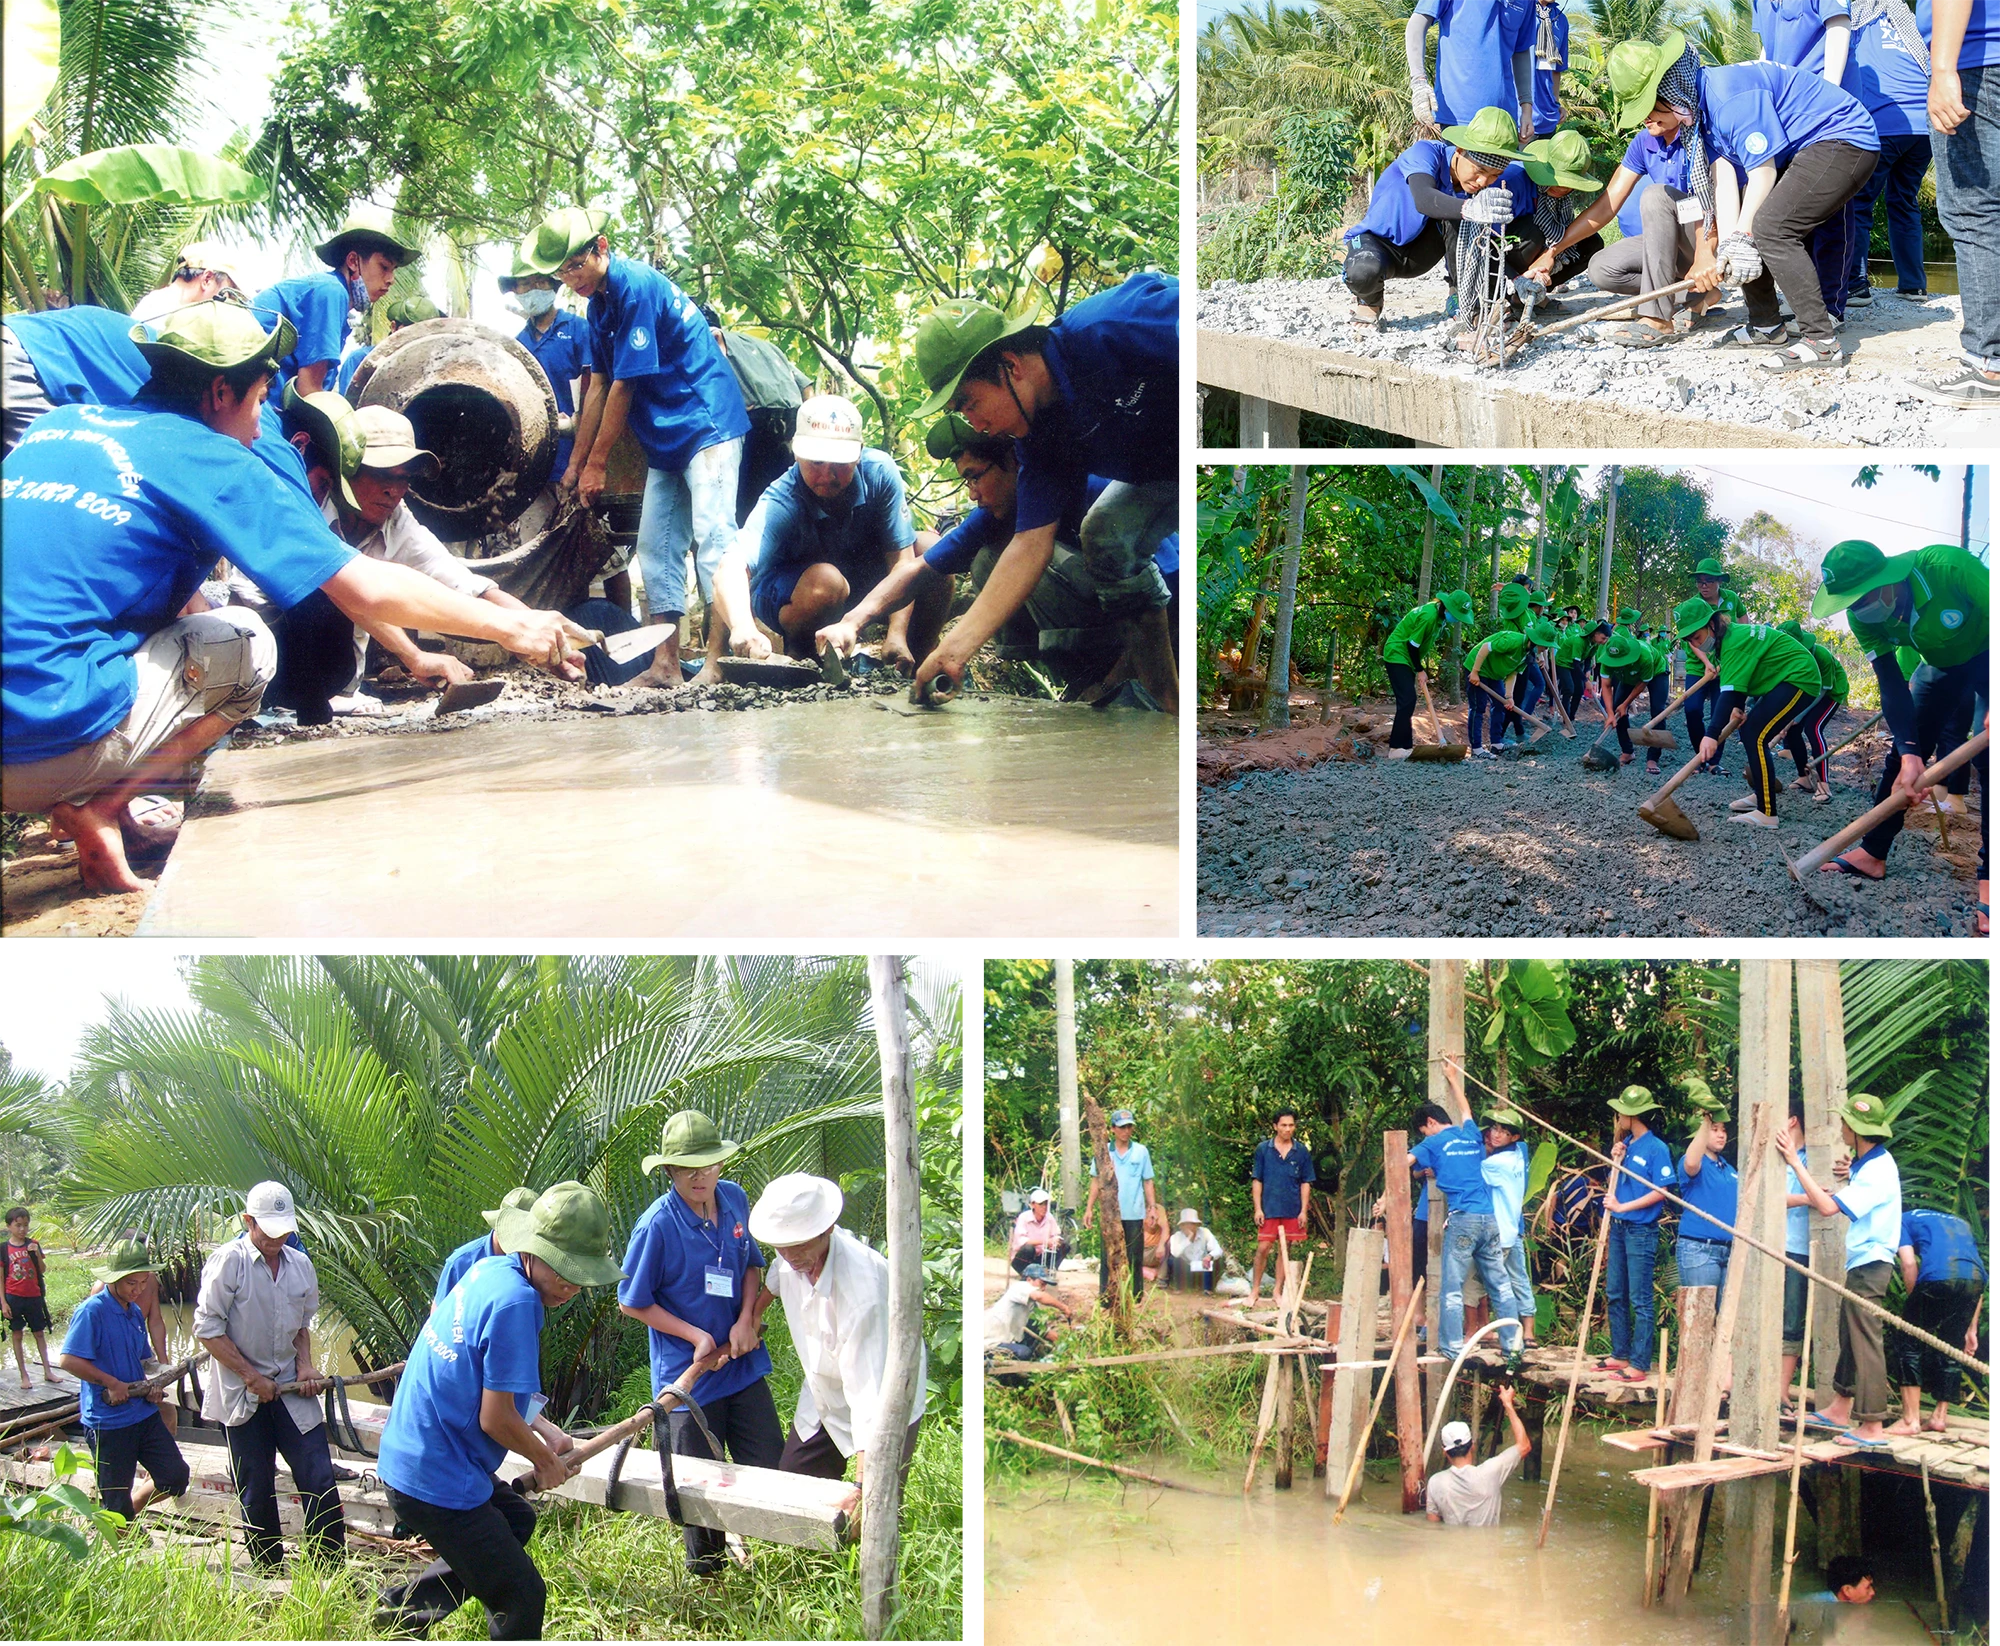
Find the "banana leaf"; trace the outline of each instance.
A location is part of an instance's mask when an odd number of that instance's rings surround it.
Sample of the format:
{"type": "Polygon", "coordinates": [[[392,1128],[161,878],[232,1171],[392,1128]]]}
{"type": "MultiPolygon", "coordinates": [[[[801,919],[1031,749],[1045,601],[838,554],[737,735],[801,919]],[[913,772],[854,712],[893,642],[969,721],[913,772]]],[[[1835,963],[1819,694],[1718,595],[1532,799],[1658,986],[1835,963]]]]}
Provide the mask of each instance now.
{"type": "Polygon", "coordinates": [[[6,0],[4,15],[4,91],[0,91],[0,101],[4,101],[4,130],[0,130],[0,156],[9,153],[56,85],[60,52],[60,18],[57,0],[6,0]]]}
{"type": "Polygon", "coordinates": [[[269,188],[263,180],[235,165],[191,149],[161,144],[138,144],[84,153],[37,178],[34,190],[87,206],[122,205],[156,202],[184,205],[241,204],[263,200],[269,188]]]}

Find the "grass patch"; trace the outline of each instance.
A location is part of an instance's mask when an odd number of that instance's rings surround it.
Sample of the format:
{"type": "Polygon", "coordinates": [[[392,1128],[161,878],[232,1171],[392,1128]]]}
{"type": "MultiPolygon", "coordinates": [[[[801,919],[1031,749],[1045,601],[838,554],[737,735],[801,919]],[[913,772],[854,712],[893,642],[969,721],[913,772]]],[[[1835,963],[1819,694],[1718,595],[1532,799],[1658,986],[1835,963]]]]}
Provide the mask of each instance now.
{"type": "MultiPolygon", "coordinates": [[[[558,1502],[544,1514],[531,1549],[549,1585],[547,1637],[584,1640],[793,1640],[862,1638],[857,1547],[831,1553],[754,1543],[754,1565],[705,1582],[687,1576],[679,1530],[662,1520],[558,1502]]],[[[298,1566],[289,1594],[265,1596],[207,1568],[213,1551],[106,1546],[79,1563],[39,1540],[16,1538],[0,1546],[0,1639],[328,1640],[385,1638],[373,1626],[375,1588],[393,1569],[358,1548],[344,1571],[298,1566]]],[[[906,1607],[894,1635],[905,1640],[963,1638],[961,1438],[956,1416],[924,1425],[904,1507],[900,1581],[906,1607]]],[[[473,1601],[432,1632],[434,1640],[486,1639],[484,1609],[473,1601]]]]}

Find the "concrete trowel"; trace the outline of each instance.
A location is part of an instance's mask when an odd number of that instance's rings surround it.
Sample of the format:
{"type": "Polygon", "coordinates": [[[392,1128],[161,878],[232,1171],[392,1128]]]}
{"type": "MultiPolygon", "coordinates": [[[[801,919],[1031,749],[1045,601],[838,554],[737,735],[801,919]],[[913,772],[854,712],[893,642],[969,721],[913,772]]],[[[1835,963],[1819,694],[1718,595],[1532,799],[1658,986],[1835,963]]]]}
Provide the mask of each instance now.
{"type": "Polygon", "coordinates": [[[658,623],[644,626],[604,637],[598,642],[612,662],[622,664],[654,650],[676,631],[677,624],[658,623]]]}
{"type": "Polygon", "coordinates": [[[725,657],[718,660],[718,666],[726,682],[734,684],[791,689],[818,684],[822,677],[819,663],[773,656],[765,659],[725,657]]]}
{"type": "MultiPolygon", "coordinates": [[[[1699,831],[1670,797],[1700,766],[1702,757],[1698,748],[1696,753],[1658,790],[1640,805],[1638,815],[1656,829],[1670,837],[1686,841],[1699,841],[1699,831]]],[[[1718,741],[1725,741],[1743,719],[1742,713],[1738,711],[1731,715],[1718,741]]]]}
{"type": "Polygon", "coordinates": [[[505,691],[505,679],[489,679],[449,685],[441,695],[434,712],[435,718],[480,707],[498,698],[505,691]]]}

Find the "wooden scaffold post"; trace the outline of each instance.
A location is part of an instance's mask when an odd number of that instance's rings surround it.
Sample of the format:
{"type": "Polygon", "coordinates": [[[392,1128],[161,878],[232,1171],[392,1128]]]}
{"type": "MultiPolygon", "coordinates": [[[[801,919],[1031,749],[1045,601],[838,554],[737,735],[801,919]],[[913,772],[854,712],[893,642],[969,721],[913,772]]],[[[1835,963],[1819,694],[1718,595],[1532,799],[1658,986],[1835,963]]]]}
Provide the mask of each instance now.
{"type": "MultiPolygon", "coordinates": [[[[1412,1227],[1408,1144],[1406,1131],[1384,1133],[1385,1201],[1391,1317],[1401,1322],[1413,1289],[1414,1257],[1411,1240],[1412,1227]]],[[[1414,1332],[1404,1334],[1394,1354],[1395,1422],[1398,1443],[1403,1514],[1421,1513],[1423,1489],[1422,1458],[1417,1454],[1424,1423],[1414,1332]]]]}
{"type": "MultiPolygon", "coordinates": [[[[1433,959],[1429,966],[1429,1001],[1427,1047],[1427,1101],[1451,1113],[1451,1088],[1446,1071],[1447,1057],[1462,1068],[1464,1059],[1466,963],[1463,959],[1433,959]]],[[[1426,1352],[1434,1355],[1441,1340],[1440,1310],[1443,1237],[1445,1214],[1444,1200],[1433,1179],[1428,1184],[1426,1323],[1426,1352]]],[[[1448,1367],[1431,1368],[1426,1375],[1423,1408],[1426,1425],[1434,1425],[1448,1367]]]]}
{"type": "Polygon", "coordinates": [[[1091,1138],[1093,1162],[1099,1187],[1097,1202],[1098,1221],[1108,1279],[1105,1289],[1105,1301],[1111,1309],[1116,1327],[1121,1337],[1129,1334],[1132,1287],[1120,1213],[1118,1180],[1109,1151],[1109,1131],[1104,1111],[1092,1093],[1082,1092],[1084,1116],[1091,1138]]]}

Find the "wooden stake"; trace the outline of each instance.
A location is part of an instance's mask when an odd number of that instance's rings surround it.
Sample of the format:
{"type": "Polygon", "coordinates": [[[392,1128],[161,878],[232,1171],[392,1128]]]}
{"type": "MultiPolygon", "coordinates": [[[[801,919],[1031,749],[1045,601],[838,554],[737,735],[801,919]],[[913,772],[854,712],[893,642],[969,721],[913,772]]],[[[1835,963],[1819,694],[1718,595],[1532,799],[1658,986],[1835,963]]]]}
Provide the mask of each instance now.
{"type": "MultiPolygon", "coordinates": [[[[1388,1357],[1392,1367],[1400,1368],[1404,1363],[1400,1352],[1422,1302],[1425,1279],[1419,1279],[1403,1312],[1388,1357]]],[[[1360,1474],[1365,1454],[1365,1446],[1355,1449],[1333,1518],[1337,1525],[1342,1518],[1360,1474]]],[[[1391,1377],[1385,1377],[1377,1390],[1368,1416],[1367,1431],[1371,1433],[1380,1411],[1384,1396],[1395,1379],[1393,1372],[1391,1377]]]]}
{"type": "MultiPolygon", "coordinates": [[[[1655,1597],[1656,1560],[1659,1518],[1659,1492],[1657,1487],[1648,1486],[1648,1515],[1642,1607],[1650,1608],[1655,1597]]],[[[1665,1425],[1668,1358],[1668,1331],[1662,1327],[1660,1334],[1658,1357],[1655,1363],[1660,1371],[1656,1400],[1656,1429],[1665,1425]]]]}
{"type": "MultiPolygon", "coordinates": [[[[1407,1133],[1393,1130],[1384,1136],[1386,1226],[1389,1232],[1388,1262],[1392,1313],[1399,1317],[1412,1295],[1413,1259],[1407,1133]]],[[[1405,1350],[1402,1335],[1389,1356],[1395,1362],[1396,1418],[1403,1514],[1421,1512],[1423,1486],[1422,1461],[1416,1454],[1417,1441],[1424,1422],[1413,1331],[1405,1350]]]]}
{"type": "MultiPolygon", "coordinates": [[[[1777,1609],[1778,1633],[1781,1639],[1788,1633],[1789,1603],[1794,1562],[1796,1557],[1796,1531],[1803,1453],[1807,1428],[1802,1400],[1795,1436],[1789,1484],[1789,1499],[1785,1536],[1783,1569],[1777,1609]]],[[[1808,1281],[1804,1330],[1801,1348],[1800,1378],[1802,1391],[1810,1387],[1809,1377],[1816,1287],[1808,1281]]]]}
{"type": "Polygon", "coordinates": [[[1551,1469],[1536,1547],[1544,1547],[1553,1510],[1578,1385],[1587,1354],[1587,1343],[1598,1283],[1605,1257],[1611,1214],[1603,1210],[1582,1312],[1577,1323],[1577,1346],[1566,1390],[1556,1452],[1551,1469]]]}
{"type": "MultiPolygon", "coordinates": [[[[1278,1361],[1274,1359],[1268,1368],[1262,1394],[1257,1431],[1247,1466],[1242,1490],[1246,1496],[1250,1492],[1263,1447],[1270,1433],[1275,1415],[1279,1369],[1278,1361]]],[[[1279,1307],[1278,1324],[1281,1330],[1287,1328],[1292,1312],[1289,1287],[1279,1288],[1279,1307]]],[[[1288,1275],[1286,1260],[1288,1242],[1282,1228],[1279,1233],[1280,1273],[1288,1275]]]]}
{"type": "Polygon", "coordinates": [[[1161,1487],[1189,1492],[1198,1495],[1223,1495],[1203,1488],[1163,1478],[1130,1467],[1101,1460],[1028,1438],[1010,1430],[997,1429],[992,1431],[995,1437],[1023,1447],[1161,1487]]]}
{"type": "Polygon", "coordinates": [[[1939,1638],[1943,1639],[1952,1633],[1948,1595],[1940,1546],[1934,1501],[1931,1489],[1928,1458],[1920,1458],[1921,1480],[1935,1583],[1940,1611],[1939,1638]]]}
{"type": "MultiPolygon", "coordinates": [[[[1319,1364],[1320,1397],[1315,1417],[1315,1477],[1327,1480],[1324,1492],[1331,1494],[1332,1485],[1328,1470],[1333,1401],[1335,1360],[1323,1357],[1319,1364]]],[[[1339,1300],[1335,1300],[1327,1309],[1323,1338],[1328,1345],[1336,1345],[1343,1311],[1339,1300]]]]}

